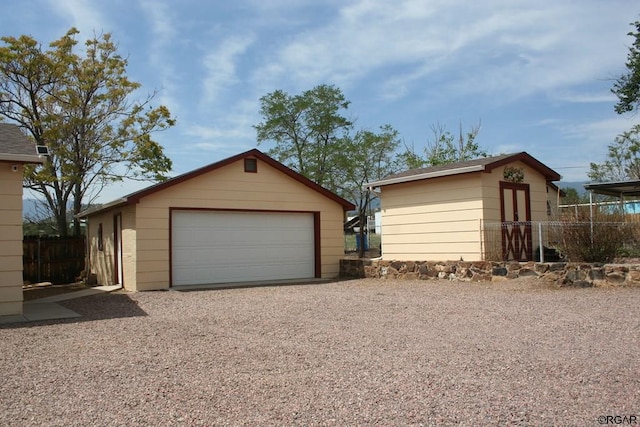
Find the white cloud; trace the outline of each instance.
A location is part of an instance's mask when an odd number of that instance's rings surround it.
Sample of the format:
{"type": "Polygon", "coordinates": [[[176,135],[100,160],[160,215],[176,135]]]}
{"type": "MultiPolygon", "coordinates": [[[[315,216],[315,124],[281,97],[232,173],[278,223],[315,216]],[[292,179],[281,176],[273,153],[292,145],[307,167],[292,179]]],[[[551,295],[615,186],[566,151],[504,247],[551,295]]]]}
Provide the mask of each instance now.
{"type": "Polygon", "coordinates": [[[241,56],[254,41],[254,36],[240,36],[229,38],[225,40],[215,49],[207,54],[203,59],[204,65],[207,71],[207,75],[203,80],[204,89],[202,102],[206,104],[216,102],[220,93],[225,90],[238,83],[239,79],[236,73],[237,69],[236,62],[239,56],[241,56]]]}
{"type": "Polygon", "coordinates": [[[95,32],[98,36],[102,33],[110,31],[110,26],[105,20],[97,8],[96,4],[88,0],[50,0],[49,3],[53,10],[71,21],[70,25],[76,28],[80,31],[80,39],[85,40],[93,36],[95,32]]]}
{"type": "Polygon", "coordinates": [[[618,116],[608,119],[578,122],[570,122],[566,120],[548,120],[543,123],[544,127],[549,127],[557,131],[558,137],[554,144],[546,144],[538,150],[544,154],[541,158],[547,165],[558,170],[563,176],[563,181],[578,181],[587,180],[590,162],[598,163],[605,160],[608,147],[617,135],[631,128],[636,121],[629,117],[618,116]]]}
{"type": "Polygon", "coordinates": [[[599,13],[603,6],[598,2],[567,3],[511,2],[496,0],[484,2],[434,2],[414,1],[394,2],[364,0],[350,3],[339,11],[338,17],[325,25],[312,28],[284,42],[267,63],[256,72],[256,78],[265,81],[278,81],[285,74],[301,89],[324,81],[346,87],[375,74],[378,86],[389,99],[421,89],[433,82],[428,79],[438,71],[450,75],[442,89],[452,96],[464,96],[470,93],[500,94],[515,99],[539,91],[552,91],[561,87],[583,84],[610,75],[625,55],[624,30],[617,37],[608,29],[621,23],[620,14],[599,13]]]}
{"type": "Polygon", "coordinates": [[[147,50],[149,65],[154,71],[161,85],[158,99],[162,105],[167,106],[172,113],[182,116],[182,106],[179,100],[180,85],[176,80],[177,74],[175,64],[169,59],[173,57],[171,52],[178,36],[177,24],[173,21],[170,7],[166,4],[156,0],[139,0],[139,5],[150,24],[151,36],[151,43],[147,50]]]}
{"type": "Polygon", "coordinates": [[[558,93],[551,96],[555,100],[573,103],[607,103],[612,105],[616,103],[617,99],[615,95],[609,92],[603,92],[591,93],[587,92],[583,93],[576,93],[569,91],[565,91],[558,93]]]}
{"type": "Polygon", "coordinates": [[[612,142],[616,136],[630,129],[633,125],[637,123],[637,118],[633,118],[628,116],[619,116],[609,119],[578,123],[568,123],[558,122],[556,126],[567,138],[583,141],[588,144],[592,143],[606,146],[612,142]]]}

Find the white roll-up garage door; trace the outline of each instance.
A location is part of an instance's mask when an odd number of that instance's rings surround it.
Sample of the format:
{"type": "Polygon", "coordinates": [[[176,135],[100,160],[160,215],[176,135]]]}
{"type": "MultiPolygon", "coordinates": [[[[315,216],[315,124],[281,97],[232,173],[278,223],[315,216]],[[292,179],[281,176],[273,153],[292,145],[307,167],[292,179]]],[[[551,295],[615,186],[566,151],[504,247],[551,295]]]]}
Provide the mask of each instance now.
{"type": "Polygon", "coordinates": [[[246,282],[311,278],[315,277],[314,218],[312,213],[290,213],[226,211],[173,210],[172,215],[172,286],[246,282]]]}

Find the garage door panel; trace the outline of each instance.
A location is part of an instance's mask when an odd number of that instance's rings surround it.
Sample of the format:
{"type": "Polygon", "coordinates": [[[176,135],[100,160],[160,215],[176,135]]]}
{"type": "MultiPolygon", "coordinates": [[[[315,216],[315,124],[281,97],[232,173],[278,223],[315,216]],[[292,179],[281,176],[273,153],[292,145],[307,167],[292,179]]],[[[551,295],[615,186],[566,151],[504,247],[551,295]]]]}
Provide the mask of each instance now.
{"type": "Polygon", "coordinates": [[[197,284],[222,283],[268,280],[310,278],[315,276],[315,266],[314,225],[313,214],[215,211],[174,211],[172,217],[172,274],[174,286],[197,284]]]}

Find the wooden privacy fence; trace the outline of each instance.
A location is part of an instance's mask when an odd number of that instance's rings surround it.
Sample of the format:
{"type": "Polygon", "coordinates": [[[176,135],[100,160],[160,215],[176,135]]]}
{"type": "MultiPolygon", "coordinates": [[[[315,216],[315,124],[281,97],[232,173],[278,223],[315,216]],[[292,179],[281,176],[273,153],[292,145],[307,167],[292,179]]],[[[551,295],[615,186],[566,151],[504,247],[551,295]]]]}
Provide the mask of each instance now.
{"type": "Polygon", "coordinates": [[[84,268],[85,256],[85,237],[39,237],[23,237],[23,280],[34,283],[47,281],[56,284],[73,283],[84,268]]]}

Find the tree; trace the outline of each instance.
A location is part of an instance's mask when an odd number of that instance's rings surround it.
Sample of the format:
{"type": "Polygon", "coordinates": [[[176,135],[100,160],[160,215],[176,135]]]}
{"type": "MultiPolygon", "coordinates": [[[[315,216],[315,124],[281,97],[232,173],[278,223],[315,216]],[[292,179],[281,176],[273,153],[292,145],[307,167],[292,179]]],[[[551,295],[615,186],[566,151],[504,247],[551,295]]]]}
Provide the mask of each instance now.
{"type": "Polygon", "coordinates": [[[427,145],[424,150],[424,157],[416,153],[413,144],[410,147],[405,144],[405,152],[399,155],[406,167],[410,169],[441,165],[483,157],[487,157],[487,152],[478,145],[476,138],[480,129],[480,123],[472,127],[464,134],[461,123],[457,137],[447,130],[445,126],[439,123],[434,124],[430,126],[433,134],[433,139],[427,142],[427,145]]]}
{"type": "Polygon", "coordinates": [[[342,146],[344,150],[340,159],[341,163],[339,168],[341,172],[340,176],[342,184],[341,193],[356,205],[360,225],[359,230],[360,251],[359,256],[364,257],[365,246],[364,241],[364,230],[371,200],[375,197],[369,189],[364,188],[364,184],[380,179],[395,172],[396,163],[394,154],[399,144],[398,132],[389,125],[380,126],[379,133],[366,130],[360,130],[352,137],[346,137],[342,146]]]}
{"type": "MultiPolygon", "coordinates": [[[[110,34],[95,36],[86,42],[82,54],[77,53],[76,29],[72,28],[61,38],[51,43],[46,51],[38,42],[29,36],[0,38],[4,44],[0,49],[0,115],[16,123],[39,145],[48,145],[51,155],[42,167],[28,167],[25,173],[25,186],[43,197],[56,221],[59,235],[68,235],[67,211],[70,205],[74,215],[80,211],[86,198],[95,199],[105,185],[125,178],[156,181],[165,179],[171,165],[162,148],[151,136],[174,125],[175,121],[166,107],[151,108],[151,102],[155,93],[140,101],[129,98],[142,86],[126,77],[127,60],[119,55],[110,34]]],[[[73,235],[80,235],[80,223],[74,218],[73,235]]]]}
{"type": "Polygon", "coordinates": [[[635,27],[635,31],[629,32],[628,35],[634,38],[633,44],[629,49],[626,65],[627,73],[620,76],[616,81],[612,90],[619,100],[615,107],[615,111],[619,114],[630,112],[640,107],[640,20],[630,24],[635,27]]]}
{"type": "Polygon", "coordinates": [[[591,180],[600,182],[611,181],[640,180],[640,123],[628,131],[616,137],[613,143],[608,146],[607,159],[601,163],[591,163],[588,175],[591,180]]]}
{"type": "MultiPolygon", "coordinates": [[[[619,135],[615,138],[613,143],[609,145],[606,160],[601,163],[591,163],[588,175],[592,181],[623,181],[631,179],[640,179],[640,124],[636,124],[630,130],[619,135]]],[[[633,38],[633,43],[629,48],[626,65],[628,71],[616,80],[611,90],[618,98],[618,103],[613,107],[617,114],[624,114],[640,108],[640,20],[631,24],[636,30],[626,33],[633,38]]]]}
{"type": "Polygon", "coordinates": [[[342,110],[346,110],[350,103],[339,88],[331,85],[319,85],[298,95],[290,95],[281,90],[277,90],[260,98],[261,111],[264,121],[255,126],[258,144],[268,141],[275,141],[275,147],[269,150],[268,154],[320,185],[335,191],[337,187],[334,165],[339,162],[336,158],[342,151],[339,145],[352,126],[352,122],[341,114],[342,110]]]}
{"type": "MultiPolygon", "coordinates": [[[[640,124],[636,124],[628,131],[618,135],[608,147],[607,159],[602,163],[591,163],[588,175],[592,181],[618,181],[634,179],[640,179],[640,124]]],[[[627,72],[619,77],[615,82],[611,91],[619,98],[614,110],[619,114],[631,112],[640,108],[640,20],[631,24],[636,29],[627,34],[635,39],[629,50],[626,64],[627,72]]]]}

